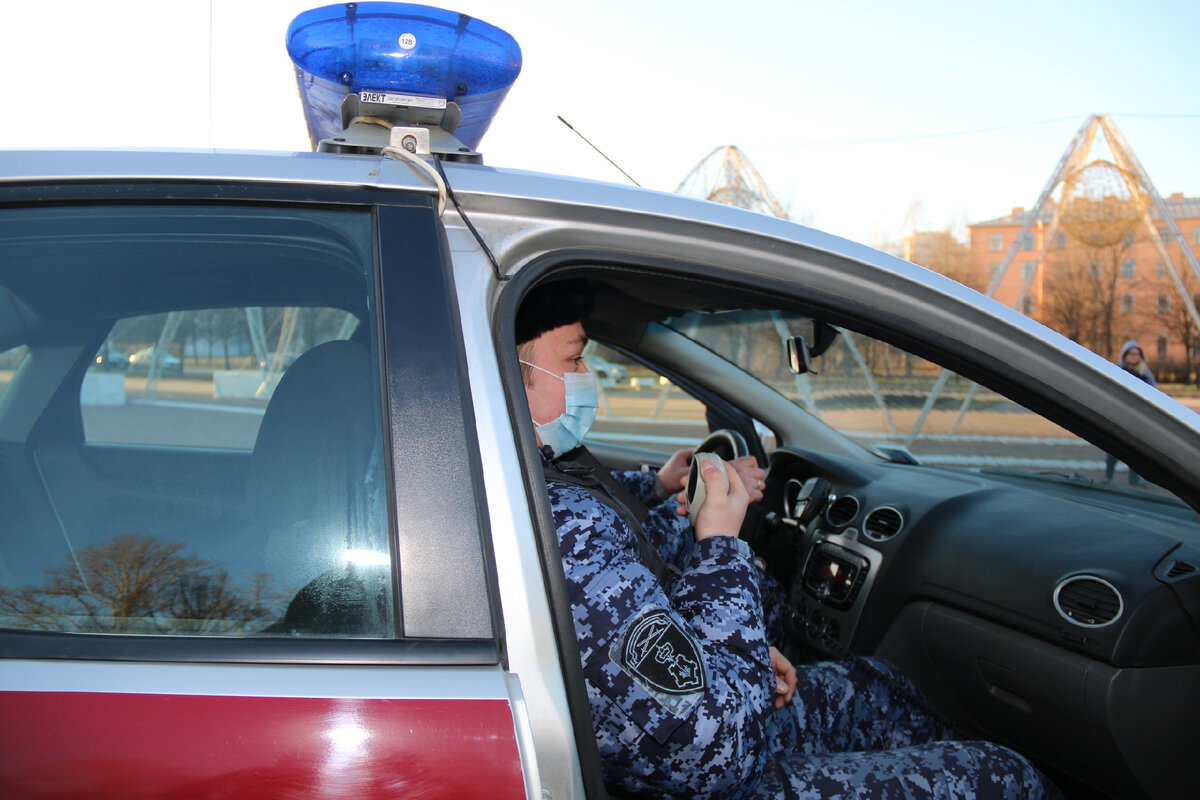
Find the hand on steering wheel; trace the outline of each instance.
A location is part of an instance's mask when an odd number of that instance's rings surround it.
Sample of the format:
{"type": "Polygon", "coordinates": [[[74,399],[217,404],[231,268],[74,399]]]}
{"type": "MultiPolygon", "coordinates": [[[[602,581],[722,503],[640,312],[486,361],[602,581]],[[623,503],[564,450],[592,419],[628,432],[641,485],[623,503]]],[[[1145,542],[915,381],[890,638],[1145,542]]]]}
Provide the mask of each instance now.
{"type": "Polygon", "coordinates": [[[697,542],[713,536],[727,536],[738,537],[744,520],[748,502],[747,493],[737,475],[720,466],[723,462],[713,454],[708,454],[712,458],[698,458],[703,454],[697,454],[696,462],[699,474],[695,479],[703,484],[703,490],[697,490],[695,500],[691,499],[693,478],[689,475],[688,488],[677,496],[681,504],[680,508],[692,518],[694,534],[697,542]],[[689,508],[693,510],[694,516],[689,512],[689,508]]]}
{"type": "Polygon", "coordinates": [[[683,489],[689,472],[691,459],[694,449],[689,448],[676,451],[659,470],[657,474],[658,480],[669,495],[674,495],[683,489]]]}
{"type": "Polygon", "coordinates": [[[713,432],[694,449],[683,449],[675,452],[658,471],[657,480],[661,487],[659,497],[674,495],[682,491],[688,479],[693,455],[697,453],[713,453],[736,471],[745,490],[749,505],[763,501],[766,471],[759,467],[756,458],[749,454],[744,438],[738,432],[728,429],[720,429],[713,432]]]}
{"type": "MultiPolygon", "coordinates": [[[[738,536],[743,525],[747,505],[762,500],[765,474],[757,465],[756,459],[749,454],[743,437],[735,431],[722,429],[710,434],[690,455],[690,465],[685,489],[676,496],[679,502],[678,513],[686,513],[692,521],[697,541],[719,534],[738,536]]],[[[677,469],[687,458],[687,451],[679,451],[663,467],[670,479],[677,469]]]]}
{"type": "Polygon", "coordinates": [[[746,490],[751,504],[760,502],[763,498],[766,473],[758,464],[754,456],[750,455],[744,438],[732,429],[719,429],[714,431],[691,452],[712,452],[719,456],[737,471],[746,490]]]}
{"type": "Polygon", "coordinates": [[[668,496],[676,494],[683,489],[687,479],[692,455],[697,452],[712,452],[718,455],[738,472],[746,489],[751,504],[760,502],[763,498],[766,472],[758,466],[756,459],[749,454],[743,437],[728,429],[716,430],[697,447],[676,451],[658,471],[658,480],[668,496]]]}
{"type": "Polygon", "coordinates": [[[761,502],[764,496],[766,471],[757,466],[757,460],[752,456],[747,455],[726,463],[737,471],[742,480],[743,484],[746,488],[750,504],[761,502]]]}

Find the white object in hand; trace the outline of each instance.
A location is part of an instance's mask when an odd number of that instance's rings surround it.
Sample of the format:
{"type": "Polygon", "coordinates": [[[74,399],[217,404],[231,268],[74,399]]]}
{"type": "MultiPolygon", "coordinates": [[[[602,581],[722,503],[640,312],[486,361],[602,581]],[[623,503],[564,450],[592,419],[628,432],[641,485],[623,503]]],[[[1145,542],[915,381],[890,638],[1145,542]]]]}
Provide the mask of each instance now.
{"type": "Polygon", "coordinates": [[[726,492],[728,492],[729,484],[724,462],[718,455],[708,452],[702,452],[693,454],[685,491],[685,495],[687,515],[692,525],[695,526],[697,517],[706,497],[706,492],[704,483],[700,473],[701,464],[706,461],[710,461],[718,467],[723,478],[726,492]]]}

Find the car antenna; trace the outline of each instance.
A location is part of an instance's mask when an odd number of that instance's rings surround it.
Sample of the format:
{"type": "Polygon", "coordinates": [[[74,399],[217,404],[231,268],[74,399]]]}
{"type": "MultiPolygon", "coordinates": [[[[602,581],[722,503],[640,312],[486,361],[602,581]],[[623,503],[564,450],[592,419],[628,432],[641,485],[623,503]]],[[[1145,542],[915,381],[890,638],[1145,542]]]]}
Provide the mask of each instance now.
{"type": "Polygon", "coordinates": [[[636,186],[641,187],[641,184],[618,165],[594,144],[584,136],[560,115],[557,118],[567,127],[603,157],[627,178],[636,186]]]}

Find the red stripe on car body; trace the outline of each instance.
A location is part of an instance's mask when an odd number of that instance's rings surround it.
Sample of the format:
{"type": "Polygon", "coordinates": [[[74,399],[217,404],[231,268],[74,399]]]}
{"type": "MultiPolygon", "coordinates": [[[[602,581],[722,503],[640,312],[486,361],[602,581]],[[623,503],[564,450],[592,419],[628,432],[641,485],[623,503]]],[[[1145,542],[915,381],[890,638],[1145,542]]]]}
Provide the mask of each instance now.
{"type": "Polygon", "coordinates": [[[145,798],[409,798],[523,798],[525,793],[512,713],[507,700],[299,698],[49,692],[0,692],[0,783],[6,798],[79,798],[134,800],[145,798]]]}

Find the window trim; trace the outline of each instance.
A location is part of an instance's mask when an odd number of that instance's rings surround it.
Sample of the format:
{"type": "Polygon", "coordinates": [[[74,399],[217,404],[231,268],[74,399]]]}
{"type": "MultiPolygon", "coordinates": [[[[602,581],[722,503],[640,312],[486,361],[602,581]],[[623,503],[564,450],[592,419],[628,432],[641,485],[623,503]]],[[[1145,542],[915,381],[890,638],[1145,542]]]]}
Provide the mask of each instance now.
{"type": "Polygon", "coordinates": [[[389,426],[391,451],[388,461],[389,502],[395,527],[392,541],[403,578],[396,597],[404,609],[402,637],[495,638],[503,629],[484,496],[483,481],[463,343],[445,233],[430,205],[420,209],[380,204],[375,209],[376,268],[380,293],[381,354],[385,362],[385,424],[389,426]],[[430,537],[427,522],[431,508],[439,508],[439,536],[430,537]],[[397,333],[415,327],[421,332],[420,348],[397,333]],[[406,226],[405,216],[424,218],[430,224],[406,226]],[[446,602],[445,586],[455,586],[458,595],[452,603],[446,602]],[[413,263],[437,263],[437,269],[413,270],[413,263]],[[478,580],[468,585],[463,582],[473,567],[478,580]],[[422,379],[408,380],[415,361],[422,379]],[[406,450],[402,445],[407,438],[419,445],[406,450]],[[418,243],[407,232],[420,231],[418,243]],[[439,448],[425,446],[437,440],[439,448]]]}
{"type": "Polygon", "coordinates": [[[408,665],[459,664],[484,665],[501,663],[501,654],[497,641],[485,639],[353,639],[266,637],[247,638],[208,636],[177,636],[50,632],[3,629],[0,633],[0,658],[91,660],[130,662],[158,661],[167,662],[289,664],[403,664],[408,665]]]}
{"type": "MultiPolygon", "coordinates": [[[[58,632],[0,629],[0,658],[50,658],[80,660],[259,663],[504,664],[494,571],[487,559],[489,542],[481,523],[473,535],[481,547],[480,580],[485,589],[486,635],[464,635],[454,638],[413,637],[405,632],[403,615],[396,615],[396,638],[385,639],[188,636],[58,632]]],[[[0,187],[0,206],[78,205],[109,204],[119,195],[121,204],[172,205],[251,205],[357,209],[374,216],[373,258],[376,281],[372,302],[383,309],[379,225],[380,208],[387,215],[418,215],[428,221],[426,241],[436,247],[437,259],[425,272],[446,287],[449,260],[444,233],[433,209],[433,200],[424,195],[404,192],[389,193],[382,205],[380,193],[368,188],[282,184],[201,182],[173,183],[134,180],[130,182],[70,183],[0,187]]],[[[477,512],[482,484],[474,440],[466,431],[473,430],[473,420],[464,417],[463,435],[472,453],[469,469],[473,478],[464,488],[477,512]]],[[[87,365],[80,363],[76,380],[66,380],[46,408],[50,413],[63,397],[74,398],[77,419],[80,384],[87,365]]],[[[387,386],[380,386],[387,445],[400,429],[416,435],[409,426],[398,426],[387,411],[387,386]]],[[[76,437],[61,429],[52,439],[82,446],[82,425],[77,425],[76,437]]],[[[387,339],[380,338],[380,366],[394,364],[382,354],[387,339]]],[[[374,315],[381,337],[386,328],[382,312],[374,315]]],[[[449,365],[453,373],[466,368],[458,358],[449,365]]],[[[401,569],[393,569],[393,583],[402,583],[401,569]]],[[[392,594],[399,605],[404,586],[392,594]]],[[[397,541],[394,530],[388,535],[394,549],[397,541]]],[[[393,521],[395,512],[393,497],[388,499],[393,521]]],[[[461,350],[460,333],[454,330],[454,339],[461,350]]],[[[458,374],[455,386],[460,386],[466,375],[458,374]]],[[[380,383],[388,384],[388,372],[380,383]]]]}

